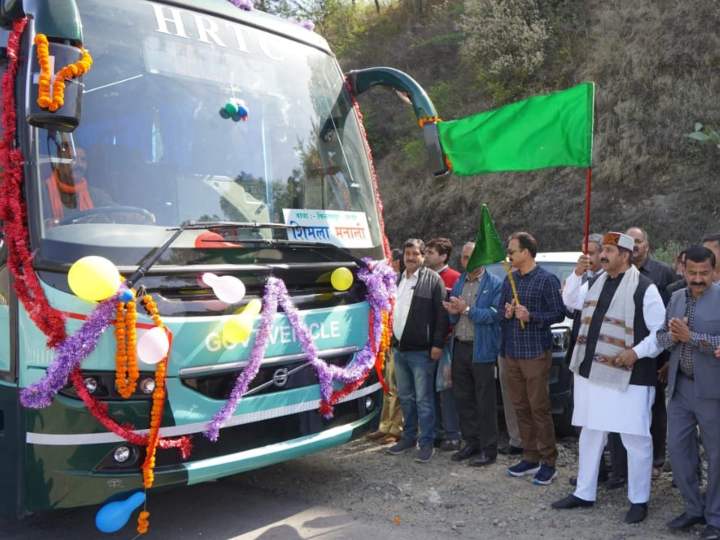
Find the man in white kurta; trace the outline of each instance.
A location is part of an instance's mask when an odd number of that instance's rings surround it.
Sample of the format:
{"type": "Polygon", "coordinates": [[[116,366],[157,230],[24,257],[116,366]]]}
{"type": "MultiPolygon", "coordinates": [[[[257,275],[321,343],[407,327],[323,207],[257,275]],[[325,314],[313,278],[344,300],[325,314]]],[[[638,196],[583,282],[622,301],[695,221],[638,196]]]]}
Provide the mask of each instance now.
{"type": "Polygon", "coordinates": [[[628,495],[631,505],[625,517],[627,523],[637,523],[646,517],[650,490],[653,454],[650,432],[651,410],[655,395],[656,367],[654,359],[660,351],[654,335],[663,326],[665,309],[657,287],[630,263],[633,245],[633,239],[621,233],[609,233],[604,236],[601,260],[605,273],[590,284],[582,282],[582,275],[573,274],[567,279],[563,293],[563,301],[568,308],[582,310],[582,323],[570,366],[574,373],[574,405],[573,424],[582,427],[579,444],[579,468],[575,493],[552,504],[555,509],[566,509],[593,505],[596,498],[598,469],[609,432],[619,433],[628,454],[628,495]]]}

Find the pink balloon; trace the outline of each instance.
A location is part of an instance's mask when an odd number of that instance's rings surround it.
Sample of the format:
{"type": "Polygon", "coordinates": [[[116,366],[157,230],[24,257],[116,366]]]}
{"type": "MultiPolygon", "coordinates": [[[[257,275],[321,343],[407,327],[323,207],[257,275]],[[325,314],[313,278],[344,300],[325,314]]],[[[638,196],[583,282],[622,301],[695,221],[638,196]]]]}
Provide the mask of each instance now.
{"type": "Polygon", "coordinates": [[[146,364],[153,365],[159,363],[168,354],[169,346],[169,341],[164,328],[156,327],[145,332],[139,339],[137,343],[137,354],[140,361],[146,364]]]}
{"type": "Polygon", "coordinates": [[[210,272],[202,274],[201,278],[204,283],[213,289],[213,292],[219,300],[227,304],[235,304],[240,302],[245,295],[246,291],[244,283],[238,278],[231,276],[218,276],[210,272]]]}

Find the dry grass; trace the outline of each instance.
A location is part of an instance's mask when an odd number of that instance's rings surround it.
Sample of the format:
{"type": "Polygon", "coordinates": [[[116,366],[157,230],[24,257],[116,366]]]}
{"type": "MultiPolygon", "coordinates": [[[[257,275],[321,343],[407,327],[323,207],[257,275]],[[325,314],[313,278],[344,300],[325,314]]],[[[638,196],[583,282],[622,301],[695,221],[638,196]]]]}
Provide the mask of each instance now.
{"type": "MultiPolygon", "coordinates": [[[[633,223],[647,227],[656,245],[697,241],[702,234],[720,229],[720,151],[712,145],[701,145],[684,137],[697,121],[720,127],[720,7],[716,0],[671,1],[667,0],[607,1],[555,0],[537,3],[551,20],[552,31],[546,42],[545,63],[524,88],[528,95],[559,89],[587,79],[598,83],[594,153],[593,230],[621,229],[633,223]]],[[[395,244],[410,236],[448,236],[458,243],[474,235],[480,202],[488,203],[502,235],[521,228],[536,232],[543,249],[575,249],[582,233],[584,172],[579,170],[550,170],[524,174],[489,175],[473,178],[430,179],[421,162],[413,165],[402,152],[410,136],[420,138],[406,109],[393,99],[375,92],[361,102],[370,120],[370,142],[382,150],[376,153],[390,241],[395,244]]],[[[459,117],[497,106],[492,89],[481,86],[462,62],[463,40],[433,39],[434,35],[447,36],[458,30],[460,2],[445,2],[445,11],[427,20],[425,26],[402,26],[402,20],[383,23],[397,31],[382,38],[382,47],[378,46],[379,35],[372,35],[371,55],[359,43],[352,60],[363,65],[395,65],[408,71],[425,86],[443,90],[441,102],[457,109],[439,111],[444,118],[459,117]],[[415,51],[408,43],[423,43],[415,51]]]]}

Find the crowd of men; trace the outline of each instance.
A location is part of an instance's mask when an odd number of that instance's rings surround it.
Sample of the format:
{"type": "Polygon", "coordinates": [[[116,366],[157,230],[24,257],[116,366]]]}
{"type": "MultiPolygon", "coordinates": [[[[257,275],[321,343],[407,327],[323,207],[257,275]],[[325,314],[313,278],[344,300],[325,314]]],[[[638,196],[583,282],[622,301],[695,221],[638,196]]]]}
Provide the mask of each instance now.
{"type": "Polygon", "coordinates": [[[450,459],[480,468],[495,463],[498,452],[520,456],[506,471],[510,477],[532,476],[533,484],[550,485],[556,477],[557,448],[548,386],[553,346],[551,326],[571,316],[574,323],[567,357],[574,383],[573,425],[580,427],[577,477],[569,479],[575,490],[551,506],[558,510],[594,506],[599,481],[611,489],[626,485],[630,506],[624,518],[628,524],[645,520],[653,478],[663,469],[667,444],[674,481],[684,501],[684,511],[667,525],[679,531],[704,523],[703,539],[720,539],[720,311],[720,234],[710,236],[679,254],[677,271],[651,257],[647,232],[634,226],[626,231],[589,235],[574,270],[562,286],[558,278],[536,263],[537,243],[531,233],[514,232],[507,241],[507,256],[513,270],[503,281],[482,267],[466,271],[475,243],[464,244],[460,259],[464,271],[459,273],[448,266],[453,246],[448,238],[410,239],[392,255],[398,283],[393,322],[392,350],[385,363],[390,392],[386,394],[379,429],[367,437],[389,445],[387,453],[398,456],[414,450],[416,462],[430,462],[436,449],[453,452],[450,459]],[[499,447],[496,384],[497,368],[509,443],[499,447]],[[708,467],[705,492],[701,493],[702,474],[700,444],[708,467]],[[610,457],[609,471],[603,456],[608,449],[610,457]]]}

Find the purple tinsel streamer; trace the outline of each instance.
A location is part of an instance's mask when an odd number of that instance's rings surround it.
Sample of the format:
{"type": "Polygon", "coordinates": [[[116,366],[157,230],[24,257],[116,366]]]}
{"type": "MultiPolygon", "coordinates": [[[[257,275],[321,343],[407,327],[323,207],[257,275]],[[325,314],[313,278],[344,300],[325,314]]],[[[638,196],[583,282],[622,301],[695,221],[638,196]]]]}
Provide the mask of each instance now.
{"type": "Polygon", "coordinates": [[[36,409],[47,407],[52,403],[54,397],[67,383],[71,372],[95,349],[102,334],[114,321],[117,299],[117,295],[105,300],[98,305],[78,331],[67,338],[57,346],[55,358],[41,380],[22,390],[20,394],[20,401],[24,407],[36,409]]]}
{"type": "Polygon", "coordinates": [[[333,390],[333,381],[338,380],[345,384],[352,383],[365,376],[374,365],[375,353],[379,348],[382,335],[382,311],[391,309],[391,300],[396,294],[396,275],[390,266],[383,262],[373,264],[369,259],[363,259],[367,266],[358,271],[358,278],[366,284],[367,298],[373,317],[373,331],[374,343],[368,339],[366,344],[345,367],[330,365],[320,359],[311,335],[290,298],[285,285],[281,280],[272,277],[267,280],[259,328],[247,366],[237,377],[229,398],[208,424],[206,435],[211,441],[216,441],[222,426],[236,409],[239,401],[258,372],[266,349],[273,321],[278,305],[283,309],[299,341],[303,351],[317,374],[322,400],[329,403],[333,390]]]}
{"type": "Polygon", "coordinates": [[[235,410],[241,397],[245,394],[251,381],[256,377],[263,359],[267,346],[273,322],[273,317],[277,310],[279,290],[285,290],[284,282],[272,277],[267,280],[262,311],[260,317],[260,324],[250,356],[249,361],[244,370],[239,374],[229,397],[221,409],[217,412],[209,423],[205,433],[206,437],[212,441],[216,441],[222,426],[235,410]]]}
{"type": "Polygon", "coordinates": [[[239,8],[247,11],[251,11],[254,7],[254,3],[253,0],[229,0],[233,5],[239,8]]]}

